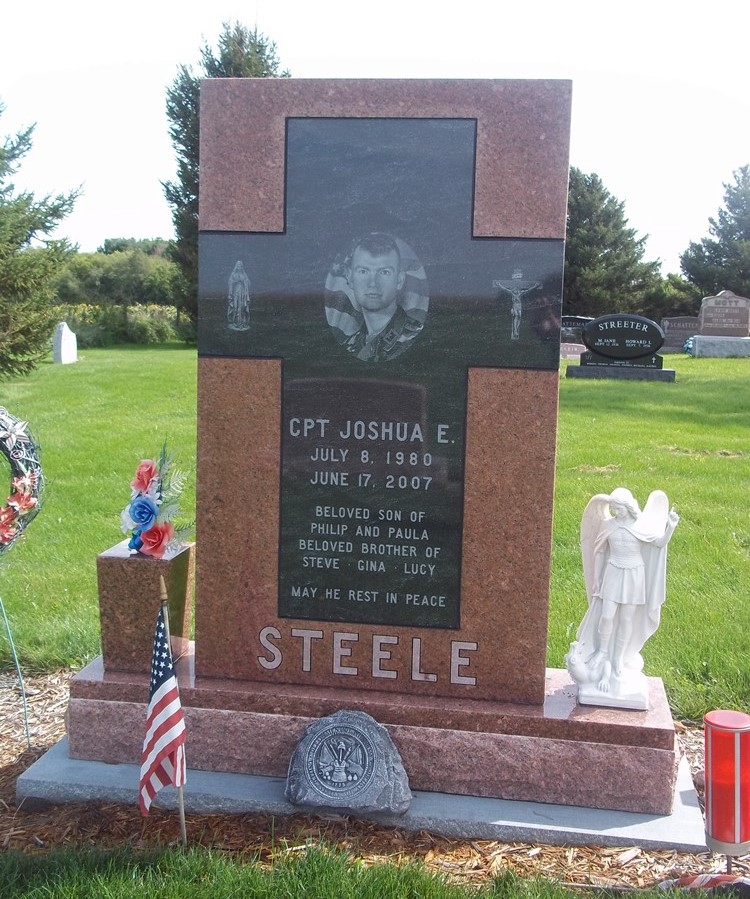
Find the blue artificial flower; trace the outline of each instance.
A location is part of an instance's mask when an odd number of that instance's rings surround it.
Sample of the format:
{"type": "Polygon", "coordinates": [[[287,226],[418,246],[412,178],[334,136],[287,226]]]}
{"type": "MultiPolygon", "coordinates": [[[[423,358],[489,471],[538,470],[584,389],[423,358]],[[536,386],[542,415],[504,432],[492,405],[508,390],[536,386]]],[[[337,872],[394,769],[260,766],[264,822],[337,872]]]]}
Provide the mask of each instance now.
{"type": "Polygon", "coordinates": [[[140,537],[141,531],[140,529],[135,529],[132,534],[131,538],[128,544],[129,549],[138,551],[144,543],[140,537]]]}
{"type": "Polygon", "coordinates": [[[142,531],[148,530],[154,525],[158,513],[158,509],[154,501],[146,496],[138,496],[130,502],[129,513],[134,525],[142,531]]]}

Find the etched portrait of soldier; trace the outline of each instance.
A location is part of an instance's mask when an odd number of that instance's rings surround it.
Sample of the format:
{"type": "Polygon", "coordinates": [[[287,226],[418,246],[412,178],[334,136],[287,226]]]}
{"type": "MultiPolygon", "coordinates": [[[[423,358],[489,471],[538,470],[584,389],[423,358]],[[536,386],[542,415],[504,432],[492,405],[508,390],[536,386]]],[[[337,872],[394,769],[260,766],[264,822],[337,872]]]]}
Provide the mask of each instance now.
{"type": "Polygon", "coordinates": [[[408,350],[421,333],[426,321],[429,303],[427,279],[422,265],[411,248],[401,239],[383,232],[372,232],[356,238],[347,251],[337,256],[327,276],[325,288],[325,309],[327,322],[339,344],[358,359],[368,362],[386,362],[396,358],[408,350]]]}

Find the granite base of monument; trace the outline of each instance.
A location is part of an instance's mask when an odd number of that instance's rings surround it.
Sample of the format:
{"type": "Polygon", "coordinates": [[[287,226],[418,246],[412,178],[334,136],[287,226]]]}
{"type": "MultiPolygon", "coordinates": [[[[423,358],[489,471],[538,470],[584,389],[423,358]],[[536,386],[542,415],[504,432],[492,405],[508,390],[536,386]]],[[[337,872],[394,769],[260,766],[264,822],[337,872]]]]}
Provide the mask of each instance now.
{"type": "Polygon", "coordinates": [[[125,540],[97,556],[97,569],[103,662],[107,671],[140,672],[149,671],[153,646],[153,629],[160,603],[160,577],[164,578],[168,596],[172,652],[176,657],[188,651],[192,617],[195,574],[195,543],[187,543],[176,549],[169,550],[159,559],[131,552],[125,540]]]}
{"type": "Polygon", "coordinates": [[[583,366],[569,365],[566,372],[566,377],[584,379],[616,379],[675,382],[675,369],[657,369],[608,365],[610,366],[583,366]]]}
{"type": "MultiPolygon", "coordinates": [[[[674,727],[661,680],[649,678],[650,709],[643,712],[579,706],[576,688],[567,671],[548,669],[543,705],[457,700],[440,697],[396,696],[373,691],[195,678],[192,654],[179,659],[177,668],[188,731],[190,765],[198,769],[284,777],[294,749],[309,724],[344,707],[366,712],[387,729],[400,754],[412,789],[667,815],[672,805],[677,763],[674,727]]],[[[127,673],[104,674],[100,657],[72,678],[67,722],[71,758],[135,764],[140,758],[148,678],[127,673]]]]}
{"type": "Polygon", "coordinates": [[[750,337],[709,336],[703,335],[695,335],[693,342],[692,354],[696,357],[722,358],[741,357],[750,357],[750,337]]]}

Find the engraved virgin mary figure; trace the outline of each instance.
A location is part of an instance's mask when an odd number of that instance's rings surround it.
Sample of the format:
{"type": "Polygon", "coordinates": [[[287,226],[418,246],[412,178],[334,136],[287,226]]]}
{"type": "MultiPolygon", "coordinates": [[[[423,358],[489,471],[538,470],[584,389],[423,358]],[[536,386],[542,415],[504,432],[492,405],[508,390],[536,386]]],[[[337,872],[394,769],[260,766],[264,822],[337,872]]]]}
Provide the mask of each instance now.
{"type": "Polygon", "coordinates": [[[249,330],[250,304],[250,280],[245,270],[242,262],[238,260],[235,265],[229,278],[228,287],[227,326],[231,329],[237,331],[244,331],[249,330]]]}

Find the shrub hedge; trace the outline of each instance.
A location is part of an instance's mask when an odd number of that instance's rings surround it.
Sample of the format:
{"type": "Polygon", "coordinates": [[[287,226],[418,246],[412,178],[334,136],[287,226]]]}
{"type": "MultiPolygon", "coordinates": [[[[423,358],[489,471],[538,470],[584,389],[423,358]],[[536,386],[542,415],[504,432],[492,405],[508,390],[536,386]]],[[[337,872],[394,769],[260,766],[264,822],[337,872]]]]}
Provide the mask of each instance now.
{"type": "Polygon", "coordinates": [[[76,334],[78,346],[82,348],[110,346],[117,344],[162,344],[181,340],[189,344],[195,342],[195,327],[191,320],[183,314],[178,321],[177,309],[173,306],[139,304],[126,306],[79,304],[59,304],[54,307],[60,321],[66,321],[71,330],[76,334]]]}

